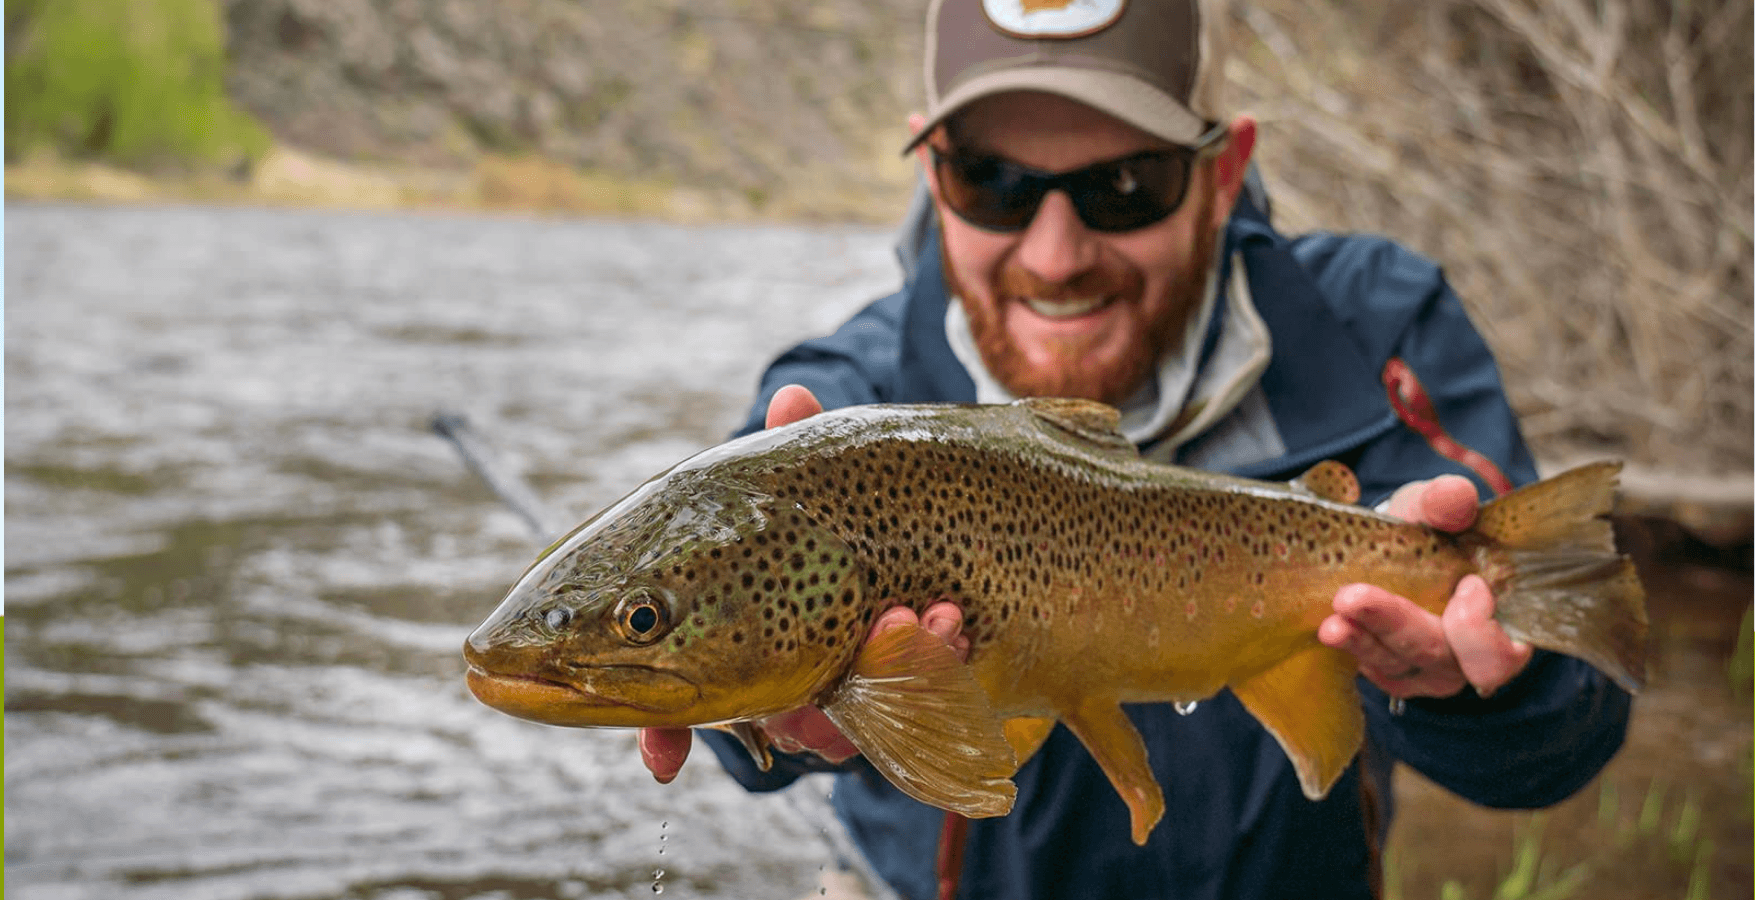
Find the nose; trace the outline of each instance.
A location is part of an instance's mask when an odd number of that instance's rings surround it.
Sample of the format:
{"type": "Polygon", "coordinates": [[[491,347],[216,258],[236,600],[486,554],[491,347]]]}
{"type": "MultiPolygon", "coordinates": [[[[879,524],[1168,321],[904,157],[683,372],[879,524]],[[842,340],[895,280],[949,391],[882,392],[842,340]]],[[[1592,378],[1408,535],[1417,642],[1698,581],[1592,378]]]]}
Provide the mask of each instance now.
{"type": "Polygon", "coordinates": [[[1017,263],[1044,281],[1055,284],[1066,283],[1095,264],[1098,250],[1095,234],[1084,223],[1070,199],[1062,190],[1047,192],[1030,224],[1023,233],[1016,254],[1017,263]]]}
{"type": "Polygon", "coordinates": [[[480,665],[490,653],[495,643],[486,625],[479,627],[466,638],[463,648],[463,653],[466,660],[471,666],[480,665]]]}

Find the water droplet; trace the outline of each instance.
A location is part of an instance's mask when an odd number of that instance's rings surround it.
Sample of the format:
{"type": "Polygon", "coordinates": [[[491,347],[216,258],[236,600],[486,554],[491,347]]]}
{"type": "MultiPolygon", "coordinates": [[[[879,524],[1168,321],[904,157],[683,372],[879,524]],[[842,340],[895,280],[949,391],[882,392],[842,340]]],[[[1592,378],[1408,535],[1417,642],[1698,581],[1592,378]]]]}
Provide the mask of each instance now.
{"type": "Polygon", "coordinates": [[[1198,705],[1198,701],[1175,701],[1172,705],[1178,714],[1186,716],[1194,712],[1198,705]]]}

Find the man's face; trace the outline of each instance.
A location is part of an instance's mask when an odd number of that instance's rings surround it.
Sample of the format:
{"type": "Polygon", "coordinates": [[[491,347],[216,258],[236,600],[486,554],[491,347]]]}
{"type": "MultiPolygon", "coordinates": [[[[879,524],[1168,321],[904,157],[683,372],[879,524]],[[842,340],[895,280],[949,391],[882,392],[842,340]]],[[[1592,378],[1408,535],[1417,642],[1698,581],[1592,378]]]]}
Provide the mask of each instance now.
{"type": "MultiPolygon", "coordinates": [[[[1235,197],[1235,186],[1220,182],[1211,160],[1196,165],[1184,204],[1164,220],[1129,232],[1098,232],[1083,224],[1068,196],[1059,190],[1046,194],[1033,220],[1021,231],[997,234],[966,223],[947,207],[929,160],[925,166],[940,215],[947,287],[962,299],[976,343],[990,372],[1016,396],[1076,396],[1119,404],[1141,385],[1166,349],[1176,344],[1203,294],[1220,229],[1235,197]]],[[[958,148],[994,155],[1035,169],[1060,172],[1167,146],[1162,140],[1077,102],[1042,93],[1006,93],[978,101],[957,115],[954,130],[958,148]]],[[[944,151],[949,139],[941,130],[929,142],[944,151]]],[[[1220,157],[1235,162],[1235,150],[1227,147],[1220,157]]]]}

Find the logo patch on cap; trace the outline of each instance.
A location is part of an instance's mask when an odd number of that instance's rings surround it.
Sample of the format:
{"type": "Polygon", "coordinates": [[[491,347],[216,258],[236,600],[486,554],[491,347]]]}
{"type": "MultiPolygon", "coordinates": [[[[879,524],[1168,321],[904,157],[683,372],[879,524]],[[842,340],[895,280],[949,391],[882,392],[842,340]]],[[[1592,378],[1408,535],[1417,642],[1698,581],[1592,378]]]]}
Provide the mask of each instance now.
{"type": "Polygon", "coordinates": [[[1012,36],[1022,38],[1073,38],[1086,36],[1106,28],[1119,18],[1126,4],[1126,0],[982,0],[983,11],[996,28],[1012,36]]]}

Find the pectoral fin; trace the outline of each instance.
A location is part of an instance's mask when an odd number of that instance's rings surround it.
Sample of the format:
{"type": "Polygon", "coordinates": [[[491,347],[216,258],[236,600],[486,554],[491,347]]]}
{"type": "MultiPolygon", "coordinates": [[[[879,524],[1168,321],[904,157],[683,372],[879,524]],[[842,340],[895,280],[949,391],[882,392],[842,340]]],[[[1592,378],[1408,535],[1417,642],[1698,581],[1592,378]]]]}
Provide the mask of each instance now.
{"type": "Polygon", "coordinates": [[[1016,790],[1010,779],[1018,766],[1001,724],[971,672],[941,638],[918,626],[895,626],[870,639],[861,650],[852,673],[819,704],[827,715],[878,770],[905,792],[922,802],[971,817],[992,817],[1010,812],[1016,790]]]}
{"type": "Polygon", "coordinates": [[[1133,841],[1139,845],[1144,845],[1150,832],[1162,816],[1165,806],[1161,788],[1149,766],[1146,748],[1136,728],[1117,702],[1099,702],[1088,703],[1075,714],[1063,715],[1062,719],[1090,752],[1130,810],[1133,841]]]}
{"type": "Polygon", "coordinates": [[[1236,696],[1279,742],[1296,769],[1305,796],[1320,800],[1348,766],[1363,741],[1364,717],[1355,680],[1358,665],[1351,655],[1322,645],[1299,653],[1241,683],[1230,686],[1236,696]]]}
{"type": "Polygon", "coordinates": [[[771,743],[766,733],[757,723],[747,721],[711,726],[717,729],[734,735],[753,759],[761,772],[769,772],[772,767],[771,743]]]}

